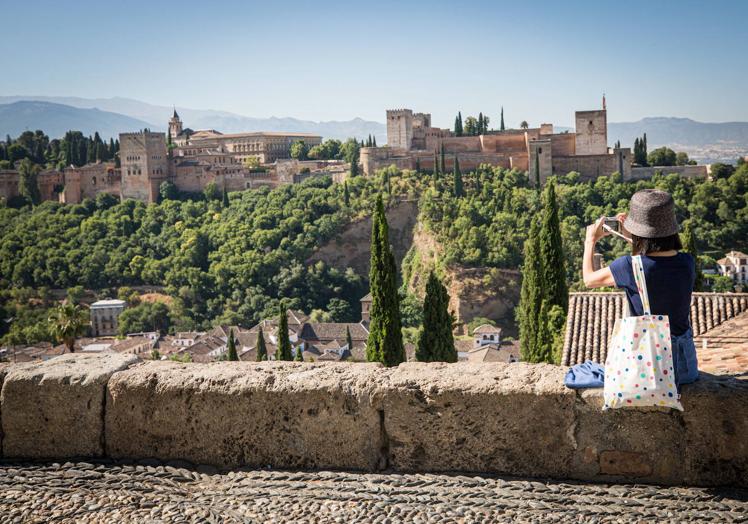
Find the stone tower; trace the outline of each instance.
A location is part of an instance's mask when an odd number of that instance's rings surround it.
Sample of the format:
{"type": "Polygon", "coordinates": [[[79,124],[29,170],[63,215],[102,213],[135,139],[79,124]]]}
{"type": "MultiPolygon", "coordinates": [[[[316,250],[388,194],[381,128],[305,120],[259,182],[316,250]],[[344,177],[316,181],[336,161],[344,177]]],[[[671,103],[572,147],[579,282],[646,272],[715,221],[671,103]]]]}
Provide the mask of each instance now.
{"type": "Polygon", "coordinates": [[[387,124],[387,145],[391,148],[410,150],[413,137],[413,112],[409,109],[386,110],[387,124]]]}
{"type": "Polygon", "coordinates": [[[575,155],[604,155],[608,153],[607,138],[607,112],[605,108],[601,110],[585,111],[577,111],[575,115],[576,124],[575,155]]]}
{"type": "Polygon", "coordinates": [[[169,168],[165,134],[155,132],[145,131],[137,133],[126,133],[120,134],[121,190],[122,199],[130,198],[150,203],[157,202],[161,183],[167,180],[169,168]]]}
{"type": "Polygon", "coordinates": [[[182,122],[178,114],[174,108],[172,119],[169,120],[169,132],[172,139],[176,138],[178,136],[182,133],[183,127],[182,122]]]}

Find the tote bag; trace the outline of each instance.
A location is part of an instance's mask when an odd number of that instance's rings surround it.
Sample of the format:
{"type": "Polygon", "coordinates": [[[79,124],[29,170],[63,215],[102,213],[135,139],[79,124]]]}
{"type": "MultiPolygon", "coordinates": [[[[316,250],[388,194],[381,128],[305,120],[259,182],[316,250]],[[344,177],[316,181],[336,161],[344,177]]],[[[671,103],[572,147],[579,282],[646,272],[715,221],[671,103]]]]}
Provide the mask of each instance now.
{"type": "Polygon", "coordinates": [[[669,320],[666,315],[652,315],[642,263],[641,256],[632,256],[632,265],[634,277],[643,306],[643,316],[630,316],[616,320],[608,349],[605,365],[604,398],[604,409],[641,406],[661,406],[683,410],[675,383],[669,320]]]}

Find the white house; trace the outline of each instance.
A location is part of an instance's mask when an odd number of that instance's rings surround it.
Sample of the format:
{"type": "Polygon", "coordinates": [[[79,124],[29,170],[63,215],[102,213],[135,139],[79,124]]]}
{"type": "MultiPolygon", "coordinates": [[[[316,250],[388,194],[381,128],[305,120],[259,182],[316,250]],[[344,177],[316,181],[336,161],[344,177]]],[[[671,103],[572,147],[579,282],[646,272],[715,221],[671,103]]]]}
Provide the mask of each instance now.
{"type": "Polygon", "coordinates": [[[501,328],[496,327],[489,324],[483,324],[475,329],[473,333],[474,341],[473,347],[476,348],[491,344],[500,344],[501,328]]]}
{"type": "Polygon", "coordinates": [[[719,273],[724,276],[728,276],[732,278],[733,282],[737,285],[744,285],[748,284],[748,255],[738,251],[731,251],[725,255],[725,257],[717,261],[719,269],[719,273]]]}

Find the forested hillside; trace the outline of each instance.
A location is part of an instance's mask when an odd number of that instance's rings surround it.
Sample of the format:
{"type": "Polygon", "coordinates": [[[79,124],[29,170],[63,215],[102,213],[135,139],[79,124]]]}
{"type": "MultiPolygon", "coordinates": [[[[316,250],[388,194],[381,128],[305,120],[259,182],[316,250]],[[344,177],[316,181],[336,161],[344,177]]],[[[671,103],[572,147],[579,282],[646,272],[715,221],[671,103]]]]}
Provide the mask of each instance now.
{"type": "MultiPolygon", "coordinates": [[[[748,246],[748,164],[742,164],[735,172],[726,177],[712,181],[682,178],[678,175],[656,176],[651,180],[623,183],[618,175],[598,178],[595,182],[580,183],[575,173],[556,178],[563,242],[567,257],[567,272],[569,283],[578,287],[581,277],[581,258],[585,226],[602,215],[612,216],[617,212],[626,210],[632,194],[641,189],[655,187],[669,191],[674,197],[679,221],[693,229],[700,252],[718,258],[731,249],[746,250],[748,246]]],[[[468,266],[481,267],[516,268],[522,264],[523,246],[530,220],[538,208],[539,193],[530,186],[525,173],[483,166],[475,172],[461,176],[465,197],[456,197],[451,187],[451,175],[442,183],[424,192],[420,205],[422,223],[435,234],[444,249],[443,264],[459,263],[468,266]]],[[[621,240],[605,239],[600,248],[608,262],[627,251],[627,247],[621,240]]],[[[713,265],[714,259],[705,258],[706,265],[713,265]]]]}
{"type": "MultiPolygon", "coordinates": [[[[280,299],[287,299],[287,305],[330,320],[345,321],[359,319],[359,299],[368,291],[367,275],[329,266],[322,262],[305,263],[318,247],[340,234],[343,227],[371,213],[375,195],[384,192],[386,202],[393,198],[419,201],[420,223],[440,245],[439,266],[518,269],[523,264],[522,251],[531,217],[536,213],[539,194],[529,184],[525,173],[486,166],[460,177],[457,185],[454,174],[431,175],[387,169],[373,177],[355,177],[342,186],[324,178],[271,190],[265,189],[231,193],[225,202],[219,194],[191,200],[167,200],[153,206],[129,200],[121,203],[107,194],[75,206],[47,202],[33,208],[0,206],[0,314],[5,342],[28,343],[47,339],[45,307],[51,305],[46,289],[69,289],[74,296],[82,287],[97,290],[100,297],[118,295],[118,288],[136,285],[161,285],[172,298],[168,310],[143,303],[131,317],[145,319],[131,328],[147,328],[150,322],[166,330],[201,329],[220,323],[251,325],[261,318],[274,315],[280,299]]],[[[638,189],[658,186],[674,194],[680,221],[693,227],[700,252],[717,258],[730,249],[748,250],[748,166],[744,164],[730,175],[712,182],[671,176],[624,184],[616,175],[581,184],[574,173],[559,178],[557,187],[568,279],[572,287],[579,287],[583,226],[600,216],[624,210],[631,195],[638,189]]],[[[418,323],[418,300],[411,296],[404,300],[405,325],[418,323]]],[[[608,261],[628,249],[618,240],[605,240],[601,246],[608,261]]],[[[364,242],[356,249],[369,250],[364,242]]]]}

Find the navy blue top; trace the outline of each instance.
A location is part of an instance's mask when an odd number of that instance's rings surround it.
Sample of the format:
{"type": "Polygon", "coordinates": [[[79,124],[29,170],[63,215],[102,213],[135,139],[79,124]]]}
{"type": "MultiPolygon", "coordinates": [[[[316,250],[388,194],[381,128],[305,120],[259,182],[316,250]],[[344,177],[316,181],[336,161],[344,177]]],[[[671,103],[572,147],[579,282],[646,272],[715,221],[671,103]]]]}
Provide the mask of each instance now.
{"type": "MultiPolygon", "coordinates": [[[[673,256],[642,257],[642,262],[652,314],[669,316],[671,335],[680,336],[690,328],[690,306],[695,276],[695,261],[690,254],[680,252],[673,256]]],[[[609,265],[617,287],[625,290],[631,313],[635,316],[643,316],[643,307],[634,278],[630,254],[618,258],[609,265]]]]}

